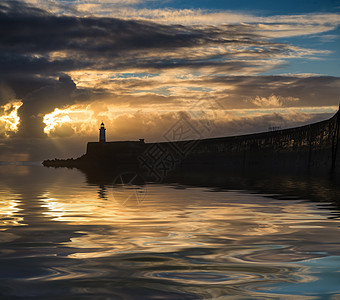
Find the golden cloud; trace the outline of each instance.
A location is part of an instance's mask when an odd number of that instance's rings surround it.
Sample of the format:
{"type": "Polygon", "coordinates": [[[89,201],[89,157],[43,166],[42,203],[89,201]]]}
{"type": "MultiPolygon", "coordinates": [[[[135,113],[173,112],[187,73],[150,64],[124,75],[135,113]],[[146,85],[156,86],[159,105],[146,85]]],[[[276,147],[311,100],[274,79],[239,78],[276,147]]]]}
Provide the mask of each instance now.
{"type": "Polygon", "coordinates": [[[18,109],[24,104],[20,101],[16,100],[17,101],[10,102],[0,107],[1,116],[0,117],[0,135],[7,137],[12,136],[10,135],[16,132],[17,132],[19,123],[20,123],[20,118],[18,115],[18,109]]]}

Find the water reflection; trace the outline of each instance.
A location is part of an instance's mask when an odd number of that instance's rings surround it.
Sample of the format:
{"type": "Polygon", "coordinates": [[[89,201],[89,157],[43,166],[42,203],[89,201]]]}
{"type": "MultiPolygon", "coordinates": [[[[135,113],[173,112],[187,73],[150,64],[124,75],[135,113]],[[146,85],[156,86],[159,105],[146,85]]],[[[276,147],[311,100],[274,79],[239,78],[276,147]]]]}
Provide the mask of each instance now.
{"type": "Polygon", "coordinates": [[[306,299],[340,295],[338,285],[340,274],[335,266],[340,262],[339,220],[329,218],[334,209],[331,204],[310,202],[303,199],[284,198],[273,195],[235,191],[215,187],[196,187],[173,184],[114,185],[103,182],[99,184],[87,184],[82,174],[76,170],[42,168],[35,166],[26,167],[25,172],[20,171],[20,166],[16,166],[18,173],[1,171],[7,176],[1,181],[0,222],[1,226],[0,237],[0,298],[32,298],[36,299],[78,297],[82,299],[158,298],[169,299],[209,299],[224,298],[251,299],[299,297],[306,299]],[[143,201],[138,201],[139,195],[143,195],[143,201]]]}
{"type": "Polygon", "coordinates": [[[98,197],[101,199],[107,199],[107,187],[106,189],[105,185],[101,184],[100,186],[99,184],[98,197]]]}
{"type": "Polygon", "coordinates": [[[19,211],[18,205],[20,201],[18,199],[19,195],[15,194],[10,190],[5,188],[1,190],[0,191],[0,200],[1,198],[0,205],[0,231],[7,230],[5,229],[9,226],[14,226],[19,225],[21,221],[22,223],[22,218],[16,215],[19,211]]]}

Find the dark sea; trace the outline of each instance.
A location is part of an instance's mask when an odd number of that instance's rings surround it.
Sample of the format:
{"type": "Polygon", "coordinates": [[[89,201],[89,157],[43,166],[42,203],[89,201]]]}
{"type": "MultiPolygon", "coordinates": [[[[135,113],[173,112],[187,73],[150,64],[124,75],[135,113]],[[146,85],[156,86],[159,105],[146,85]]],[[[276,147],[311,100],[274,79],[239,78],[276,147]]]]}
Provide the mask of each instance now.
{"type": "Polygon", "coordinates": [[[81,172],[75,169],[57,168],[46,168],[34,163],[24,164],[0,165],[0,299],[335,299],[340,299],[340,231],[339,208],[336,203],[337,189],[331,184],[320,184],[320,180],[299,182],[294,180],[282,181],[278,184],[267,182],[261,184],[244,186],[198,184],[193,185],[181,182],[135,184],[124,180],[94,184],[81,172]]]}

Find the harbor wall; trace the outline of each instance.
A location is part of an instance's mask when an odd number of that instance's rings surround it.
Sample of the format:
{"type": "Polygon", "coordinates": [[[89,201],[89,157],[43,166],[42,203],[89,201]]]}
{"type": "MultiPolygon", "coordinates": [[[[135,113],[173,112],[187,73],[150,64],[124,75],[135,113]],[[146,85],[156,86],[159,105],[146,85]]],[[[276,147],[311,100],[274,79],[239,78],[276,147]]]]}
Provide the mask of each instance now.
{"type": "Polygon", "coordinates": [[[199,141],[197,146],[193,148],[190,154],[186,159],[186,163],[196,164],[200,161],[210,165],[214,161],[221,165],[228,167],[237,168],[271,169],[278,168],[282,169],[307,171],[312,170],[320,170],[324,171],[331,170],[339,170],[340,165],[339,160],[339,112],[330,119],[320,122],[304,126],[288,129],[249,135],[203,140],[199,141]]]}
{"type": "Polygon", "coordinates": [[[88,143],[85,158],[101,165],[105,164],[109,165],[120,164],[141,165],[141,162],[152,168],[154,164],[160,163],[159,159],[162,155],[171,170],[174,166],[178,168],[215,168],[222,167],[234,170],[245,170],[252,169],[257,171],[268,170],[280,172],[285,170],[298,171],[336,171],[340,170],[338,139],[339,141],[339,111],[330,119],[309,125],[282,130],[239,136],[173,142],[151,143],[146,143],[142,141],[98,142],[88,143]]]}

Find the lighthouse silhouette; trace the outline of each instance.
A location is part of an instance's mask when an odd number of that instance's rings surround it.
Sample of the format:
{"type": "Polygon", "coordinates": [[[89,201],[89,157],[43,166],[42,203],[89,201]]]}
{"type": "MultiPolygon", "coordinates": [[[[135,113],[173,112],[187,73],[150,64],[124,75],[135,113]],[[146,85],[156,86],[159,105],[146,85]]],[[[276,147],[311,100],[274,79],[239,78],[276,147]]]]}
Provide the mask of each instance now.
{"type": "Polygon", "coordinates": [[[99,142],[106,142],[106,134],[105,132],[106,130],[104,126],[104,124],[102,121],[101,126],[99,130],[100,134],[99,132],[99,142]]]}

